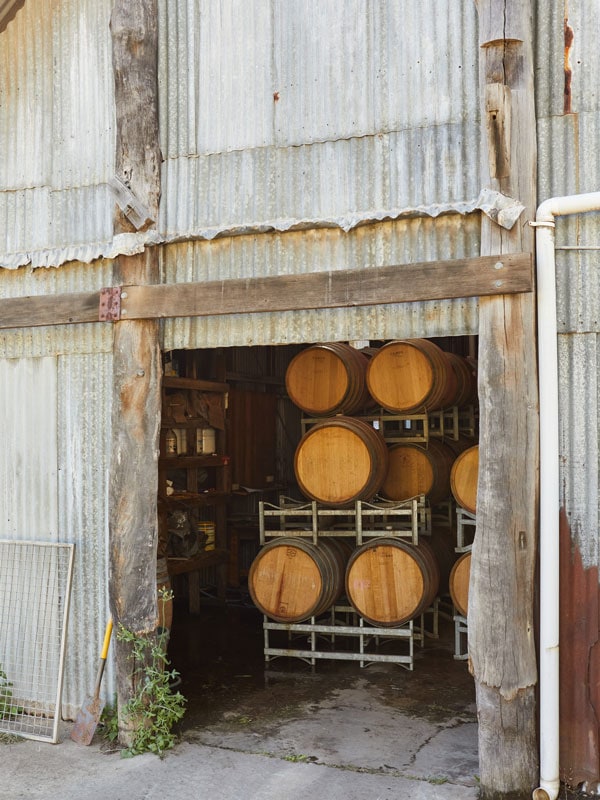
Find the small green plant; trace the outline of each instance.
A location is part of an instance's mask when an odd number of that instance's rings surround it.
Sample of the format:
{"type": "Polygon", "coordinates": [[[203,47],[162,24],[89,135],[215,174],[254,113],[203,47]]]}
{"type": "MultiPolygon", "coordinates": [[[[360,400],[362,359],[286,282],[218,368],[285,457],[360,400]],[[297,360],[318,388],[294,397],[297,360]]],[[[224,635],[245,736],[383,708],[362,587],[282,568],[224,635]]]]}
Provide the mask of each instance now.
{"type": "Polygon", "coordinates": [[[13,683],[8,680],[8,677],[0,664],[0,718],[5,719],[9,718],[14,715],[24,712],[22,708],[13,704],[12,699],[13,695],[12,690],[13,683]]]}
{"type": "MultiPolygon", "coordinates": [[[[177,671],[168,669],[169,663],[166,652],[167,631],[162,630],[157,637],[136,634],[119,625],[116,638],[131,645],[130,657],[134,665],[133,670],[134,681],[137,688],[135,694],[122,709],[123,718],[134,723],[133,739],[130,746],[121,751],[122,757],[129,757],[146,752],[151,752],[160,755],[174,746],[176,736],[172,731],[174,724],[182,718],[185,712],[186,699],[182,694],[171,690],[171,685],[179,675],[177,671]]],[[[105,717],[106,737],[111,741],[118,739],[118,720],[114,711],[105,717]]],[[[159,600],[165,603],[172,598],[172,593],[164,589],[159,591],[159,600]]]]}
{"type": "Polygon", "coordinates": [[[312,757],[308,756],[304,754],[290,754],[292,755],[284,756],[284,760],[295,763],[304,763],[313,760],[312,757]]]}

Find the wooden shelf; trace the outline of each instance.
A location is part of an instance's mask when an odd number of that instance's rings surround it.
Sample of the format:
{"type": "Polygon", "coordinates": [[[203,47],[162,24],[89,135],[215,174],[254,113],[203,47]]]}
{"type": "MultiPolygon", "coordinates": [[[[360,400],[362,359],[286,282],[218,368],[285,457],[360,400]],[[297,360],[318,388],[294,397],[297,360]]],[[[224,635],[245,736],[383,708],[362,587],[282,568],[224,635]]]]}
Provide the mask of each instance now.
{"type": "Polygon", "coordinates": [[[208,506],[221,504],[226,502],[230,495],[230,492],[216,491],[208,491],[203,493],[183,492],[177,492],[171,495],[163,495],[162,498],[167,504],[172,506],[195,507],[208,506]]]}
{"type": "Polygon", "coordinates": [[[167,561],[169,575],[179,575],[193,572],[208,566],[214,566],[227,563],[228,559],[228,554],[227,550],[219,549],[215,549],[210,551],[205,551],[200,555],[190,559],[169,557],[167,561]]]}
{"type": "Polygon", "coordinates": [[[184,389],[213,392],[227,393],[229,390],[229,385],[225,383],[207,380],[178,377],[176,376],[163,376],[162,383],[163,388],[184,389]]]}

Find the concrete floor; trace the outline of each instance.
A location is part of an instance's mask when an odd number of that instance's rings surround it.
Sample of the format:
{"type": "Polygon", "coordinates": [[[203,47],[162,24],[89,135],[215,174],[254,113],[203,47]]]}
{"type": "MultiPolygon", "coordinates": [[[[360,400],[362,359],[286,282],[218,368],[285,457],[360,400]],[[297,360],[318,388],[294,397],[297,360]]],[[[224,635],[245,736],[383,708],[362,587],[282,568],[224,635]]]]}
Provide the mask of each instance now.
{"type": "Polygon", "coordinates": [[[55,746],[29,741],[0,745],[0,798],[114,800],[186,799],[193,797],[228,800],[299,800],[307,797],[352,800],[451,800],[474,800],[478,795],[477,729],[473,684],[464,662],[453,660],[453,625],[447,625],[440,640],[427,640],[424,649],[417,648],[413,672],[388,662],[361,668],[357,662],[321,661],[314,669],[298,659],[277,659],[265,670],[261,622],[257,612],[243,604],[222,609],[208,607],[202,617],[191,617],[177,608],[169,652],[173,666],[182,674],[180,690],[188,700],[188,711],[180,729],[181,743],[162,760],[148,755],[124,760],[97,736],[90,747],[79,747],[69,740],[69,723],[63,725],[62,742],[55,746]]]}

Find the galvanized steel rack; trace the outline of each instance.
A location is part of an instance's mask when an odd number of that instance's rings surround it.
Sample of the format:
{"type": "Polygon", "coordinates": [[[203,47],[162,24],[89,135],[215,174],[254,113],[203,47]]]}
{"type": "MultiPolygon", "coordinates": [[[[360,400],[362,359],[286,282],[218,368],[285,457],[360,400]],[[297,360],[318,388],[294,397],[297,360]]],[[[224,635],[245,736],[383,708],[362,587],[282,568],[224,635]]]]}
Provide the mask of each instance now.
{"type": "Polygon", "coordinates": [[[281,495],[278,506],[261,500],[259,504],[259,529],[261,546],[270,538],[296,536],[311,538],[315,545],[320,537],[352,537],[359,547],[365,539],[384,536],[410,538],[413,544],[418,544],[419,533],[426,534],[431,533],[431,513],[423,495],[403,501],[356,501],[350,508],[336,509],[311,501],[299,501],[281,495]],[[270,528],[268,524],[273,519],[276,526],[270,528]]]}
{"type": "Polygon", "coordinates": [[[419,616],[419,626],[414,619],[399,627],[376,627],[364,620],[351,606],[342,604],[332,606],[324,615],[318,618],[313,617],[302,623],[276,623],[265,617],[263,622],[265,659],[267,663],[277,657],[289,657],[298,658],[315,667],[317,660],[359,661],[361,668],[374,663],[396,663],[410,671],[414,669],[414,653],[415,641],[423,648],[426,635],[437,639],[437,602],[419,616]],[[288,647],[272,647],[271,632],[287,632],[288,647]],[[380,650],[393,643],[405,646],[405,653],[385,653],[380,650]],[[432,614],[432,632],[426,630],[425,619],[428,614],[432,614]],[[340,649],[338,639],[343,640],[346,645],[354,645],[354,649],[340,649]],[[298,639],[307,642],[306,646],[297,646],[298,639]],[[323,641],[330,647],[326,650],[323,641]]]}
{"type": "MultiPolygon", "coordinates": [[[[427,443],[430,438],[443,438],[457,440],[462,436],[475,437],[478,425],[478,416],[476,406],[459,407],[454,406],[443,410],[420,413],[391,413],[381,408],[370,414],[353,414],[352,417],[367,422],[373,423],[388,443],[427,443]]],[[[301,430],[303,436],[310,427],[335,417],[302,417],[301,422],[301,430]]]]}
{"type": "MultiPolygon", "coordinates": [[[[457,544],[455,551],[461,554],[472,550],[472,541],[474,537],[476,525],[476,515],[461,507],[457,507],[456,511],[457,515],[457,544]]],[[[468,657],[468,626],[466,617],[455,612],[454,618],[455,632],[455,647],[454,660],[466,660],[468,657]]]]}
{"type": "MultiPolygon", "coordinates": [[[[433,605],[418,617],[399,627],[377,627],[366,621],[348,603],[336,604],[318,618],[313,617],[301,623],[281,623],[272,621],[265,615],[263,625],[265,662],[283,656],[298,658],[313,666],[320,660],[359,661],[361,668],[377,662],[396,663],[409,670],[413,670],[415,641],[423,648],[426,637],[438,638],[438,601],[436,597],[433,605]],[[287,646],[273,646],[272,637],[274,632],[287,633],[287,646]],[[385,653],[380,650],[394,643],[402,646],[403,653],[385,653]],[[426,626],[426,618],[431,615],[430,631],[426,626]],[[305,646],[297,646],[298,639],[307,641],[305,646]],[[340,639],[344,644],[344,649],[339,648],[340,639]]],[[[431,534],[431,511],[423,495],[399,502],[383,501],[357,501],[349,508],[333,509],[313,501],[301,501],[281,495],[278,504],[261,501],[259,507],[260,543],[280,537],[305,537],[317,544],[320,537],[338,537],[351,538],[358,547],[366,540],[378,537],[405,538],[417,546],[420,535],[431,534]],[[269,527],[269,523],[274,523],[276,527],[269,527]]]]}
{"type": "Polygon", "coordinates": [[[472,548],[472,542],[474,537],[476,524],[476,515],[461,507],[456,507],[457,523],[457,544],[455,550],[458,553],[469,552],[472,548]]]}

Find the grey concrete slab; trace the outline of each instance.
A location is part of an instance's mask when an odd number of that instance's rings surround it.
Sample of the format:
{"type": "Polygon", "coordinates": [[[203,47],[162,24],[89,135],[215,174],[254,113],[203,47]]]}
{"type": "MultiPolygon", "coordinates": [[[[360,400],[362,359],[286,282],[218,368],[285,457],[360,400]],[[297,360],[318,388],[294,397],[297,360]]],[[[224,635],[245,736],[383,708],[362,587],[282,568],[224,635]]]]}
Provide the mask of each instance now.
{"type": "Polygon", "coordinates": [[[312,763],[292,762],[264,755],[243,753],[184,741],[163,759],[148,755],[123,760],[117,753],[106,755],[98,746],[80,747],[67,740],[55,746],[30,741],[11,745],[0,745],[0,799],[9,800],[189,800],[196,798],[215,800],[303,800],[308,797],[326,800],[450,800],[476,800],[477,788],[451,783],[436,783],[403,777],[393,773],[384,774],[343,769],[312,763]]]}

